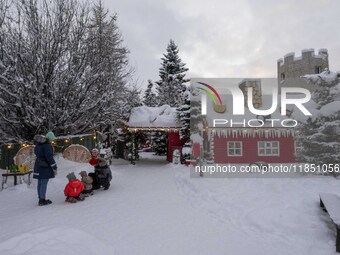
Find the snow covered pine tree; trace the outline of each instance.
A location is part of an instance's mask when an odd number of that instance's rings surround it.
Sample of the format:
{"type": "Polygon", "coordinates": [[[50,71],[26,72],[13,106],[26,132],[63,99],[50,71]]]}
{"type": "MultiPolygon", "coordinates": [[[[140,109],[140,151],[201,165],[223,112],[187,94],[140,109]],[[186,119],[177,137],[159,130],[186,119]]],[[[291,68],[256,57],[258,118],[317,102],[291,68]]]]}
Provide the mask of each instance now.
{"type": "Polygon", "coordinates": [[[307,81],[316,85],[316,90],[312,94],[312,98],[317,104],[317,113],[306,121],[300,124],[300,131],[296,141],[299,143],[297,154],[297,159],[302,162],[311,163],[319,165],[336,163],[340,162],[340,72],[334,73],[326,70],[320,74],[310,75],[303,76],[307,79],[307,81]]]}
{"type": "MultiPolygon", "coordinates": [[[[179,107],[183,102],[183,93],[186,89],[185,82],[186,84],[189,80],[184,78],[188,70],[178,55],[179,51],[177,45],[171,39],[167,47],[167,52],[163,56],[161,66],[159,72],[160,80],[156,82],[157,86],[156,88],[157,94],[157,105],[160,106],[166,104],[172,107],[179,107]]],[[[167,150],[166,146],[167,142],[166,143],[167,136],[165,132],[155,132],[152,139],[153,147],[158,155],[165,154],[167,150]]]]}
{"type": "Polygon", "coordinates": [[[148,80],[148,85],[146,90],[145,91],[144,95],[143,102],[145,106],[153,107],[157,105],[157,102],[156,95],[152,90],[154,84],[153,83],[151,80],[148,80]]]}
{"type": "Polygon", "coordinates": [[[181,123],[181,127],[179,133],[180,135],[180,139],[184,141],[185,143],[183,147],[187,149],[182,150],[182,163],[183,163],[187,160],[189,160],[191,155],[190,152],[191,151],[190,146],[191,148],[190,139],[190,92],[188,88],[187,89],[183,94],[183,104],[178,107],[177,110],[177,117],[180,123],[181,123]]]}
{"type": "Polygon", "coordinates": [[[182,98],[182,94],[186,89],[185,82],[186,84],[189,80],[184,78],[188,69],[179,57],[178,55],[179,51],[177,45],[171,39],[167,47],[167,52],[161,60],[162,60],[161,68],[159,70],[160,81],[156,82],[157,86],[156,91],[157,89],[158,106],[165,104],[167,104],[172,107],[177,107],[181,104],[182,98]]]}
{"type": "Polygon", "coordinates": [[[161,156],[166,155],[167,149],[167,134],[163,131],[157,131],[152,133],[152,147],[154,152],[155,150],[155,155],[157,155],[161,156]]]}

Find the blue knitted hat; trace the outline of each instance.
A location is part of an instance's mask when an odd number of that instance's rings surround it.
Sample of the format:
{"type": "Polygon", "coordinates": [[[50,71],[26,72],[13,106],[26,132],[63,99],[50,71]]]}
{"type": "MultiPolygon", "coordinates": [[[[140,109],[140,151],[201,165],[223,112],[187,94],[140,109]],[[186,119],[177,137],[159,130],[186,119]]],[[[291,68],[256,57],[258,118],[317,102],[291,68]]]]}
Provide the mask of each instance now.
{"type": "Polygon", "coordinates": [[[46,134],[46,138],[50,140],[51,141],[56,140],[56,137],[52,131],[50,131],[46,134]]]}

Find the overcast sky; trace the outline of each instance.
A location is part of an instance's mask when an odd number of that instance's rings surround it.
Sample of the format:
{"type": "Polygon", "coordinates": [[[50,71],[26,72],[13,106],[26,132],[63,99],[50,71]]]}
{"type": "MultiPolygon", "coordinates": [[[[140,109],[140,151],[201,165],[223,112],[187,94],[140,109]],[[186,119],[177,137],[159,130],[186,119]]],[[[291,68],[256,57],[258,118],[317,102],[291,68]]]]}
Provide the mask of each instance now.
{"type": "Polygon", "coordinates": [[[276,66],[277,60],[290,52],[295,52],[295,56],[301,56],[301,49],[314,48],[316,51],[321,48],[328,48],[330,69],[334,71],[340,70],[340,0],[334,0],[218,0],[104,0],[104,4],[110,11],[118,13],[118,24],[124,39],[125,44],[131,51],[130,57],[132,66],[136,69],[135,78],[139,78],[139,83],[145,87],[148,79],[157,80],[162,55],[165,51],[171,37],[179,47],[179,55],[189,69],[188,77],[276,77],[276,66]]]}

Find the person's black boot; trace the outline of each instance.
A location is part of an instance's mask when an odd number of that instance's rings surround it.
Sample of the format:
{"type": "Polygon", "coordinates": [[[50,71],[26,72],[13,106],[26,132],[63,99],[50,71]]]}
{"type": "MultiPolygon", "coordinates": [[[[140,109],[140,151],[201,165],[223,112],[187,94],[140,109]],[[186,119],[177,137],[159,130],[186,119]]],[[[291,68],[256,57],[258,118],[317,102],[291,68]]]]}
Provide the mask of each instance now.
{"type": "Polygon", "coordinates": [[[52,204],[52,201],[48,199],[45,199],[45,200],[48,204],[52,204]]]}
{"type": "Polygon", "coordinates": [[[39,204],[37,205],[42,206],[50,204],[47,200],[43,199],[39,199],[39,204]]]}

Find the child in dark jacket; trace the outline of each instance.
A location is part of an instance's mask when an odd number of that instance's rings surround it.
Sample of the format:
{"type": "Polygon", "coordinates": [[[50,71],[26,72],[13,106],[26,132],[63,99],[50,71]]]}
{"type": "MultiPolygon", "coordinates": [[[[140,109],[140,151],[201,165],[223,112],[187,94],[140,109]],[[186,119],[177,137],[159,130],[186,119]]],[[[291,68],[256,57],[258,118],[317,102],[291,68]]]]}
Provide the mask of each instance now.
{"type": "Polygon", "coordinates": [[[83,201],[85,198],[83,194],[80,193],[84,190],[84,186],[82,182],[76,178],[75,174],[72,172],[68,174],[67,177],[69,180],[68,184],[65,186],[64,193],[66,197],[66,202],[75,203],[78,201],[83,201]]]}
{"type": "Polygon", "coordinates": [[[93,177],[94,175],[93,181],[94,179],[93,185],[93,189],[99,189],[101,186],[104,187],[104,190],[108,190],[110,186],[110,182],[112,179],[112,175],[111,170],[107,162],[104,158],[99,157],[97,158],[92,158],[89,163],[95,167],[93,177]]]}
{"type": "Polygon", "coordinates": [[[85,197],[88,197],[89,195],[93,195],[93,184],[92,186],[93,181],[92,177],[88,175],[86,171],[82,171],[79,173],[81,177],[81,180],[84,186],[84,190],[81,193],[85,195],[85,197]]]}

